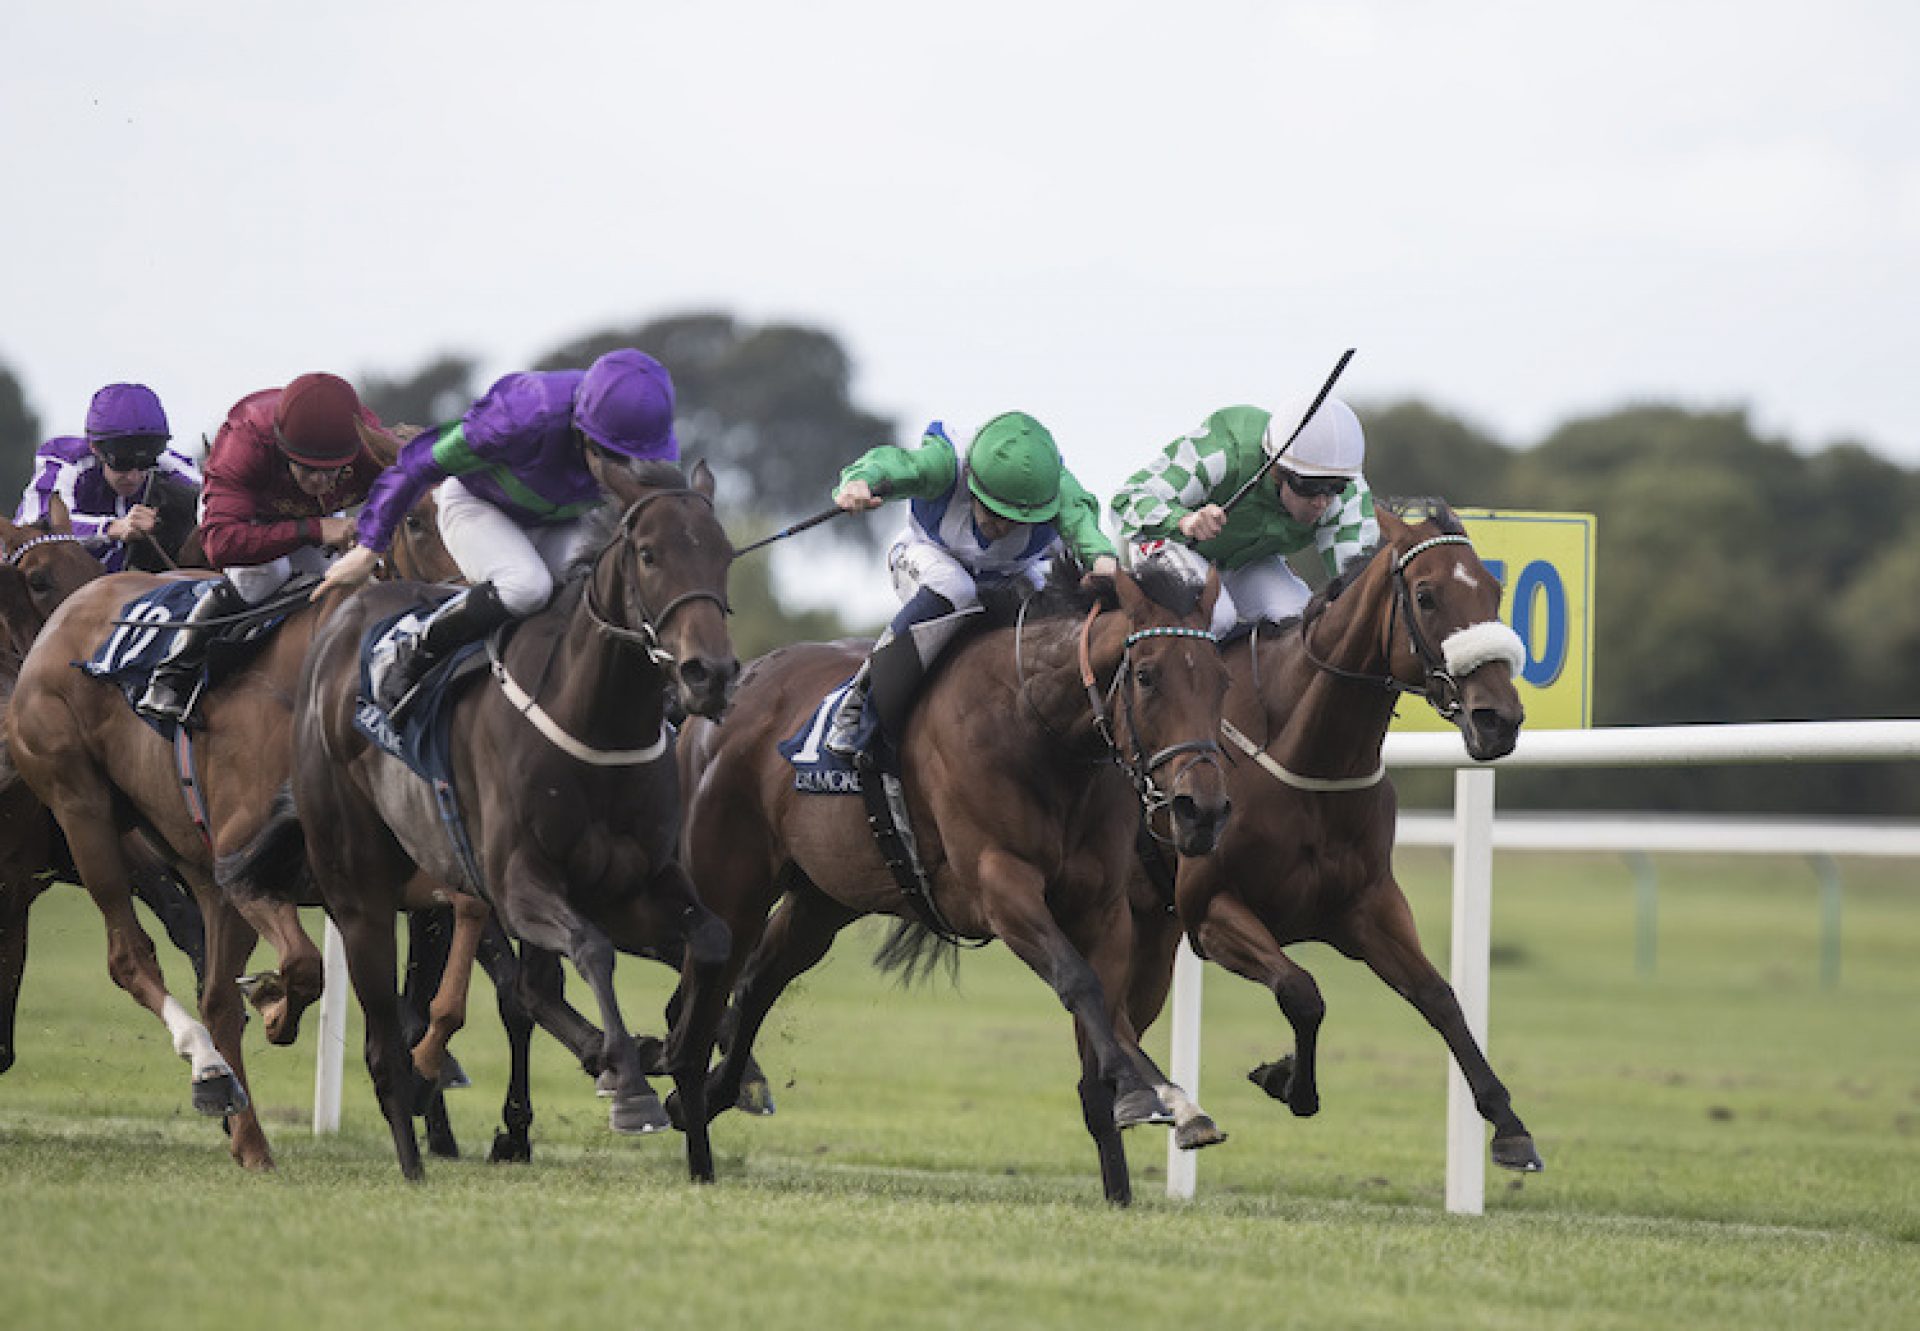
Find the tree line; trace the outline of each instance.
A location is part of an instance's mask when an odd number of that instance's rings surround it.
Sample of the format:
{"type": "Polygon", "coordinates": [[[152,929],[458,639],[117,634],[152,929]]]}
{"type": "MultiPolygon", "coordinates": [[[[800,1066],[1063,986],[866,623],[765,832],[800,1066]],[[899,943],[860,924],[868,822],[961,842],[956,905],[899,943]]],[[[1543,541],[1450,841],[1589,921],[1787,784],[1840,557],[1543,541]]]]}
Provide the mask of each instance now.
{"type": "MultiPolygon", "coordinates": [[[[1510,445],[1436,405],[1409,401],[1356,405],[1369,432],[1368,479],[1382,496],[1442,496],[1457,506],[1588,512],[1597,515],[1593,722],[1607,725],[1920,716],[1913,666],[1920,656],[1920,475],[1853,443],[1810,452],[1756,433],[1745,413],[1638,404],[1565,423],[1534,444],[1510,445]]],[[[579,367],[613,346],[640,346],[674,372],[683,449],[715,466],[730,527],[742,542],[821,507],[842,465],[860,450],[898,437],[894,423],[852,400],[852,359],[831,332],[793,324],[748,325],[724,313],[696,312],[602,330],[555,348],[532,368],[579,367]]],[[[1512,771],[1502,781],[1502,804],[1912,815],[1920,803],[1920,774],[1902,766],[1700,768],[1640,772],[1512,771]]],[[[362,371],[355,380],[382,420],[425,424],[453,418],[482,389],[475,357],[450,352],[408,372],[362,371]]],[[[734,636],[744,657],[799,638],[833,637],[846,630],[832,613],[794,611],[778,603],[763,559],[736,566],[734,636]]],[[[0,483],[17,495],[42,434],[21,384],[0,365],[0,483]]],[[[884,524],[833,524],[806,539],[863,543],[893,530],[884,524]]],[[[1401,783],[1413,803],[1443,798],[1440,774],[1413,774],[1401,783]]]]}

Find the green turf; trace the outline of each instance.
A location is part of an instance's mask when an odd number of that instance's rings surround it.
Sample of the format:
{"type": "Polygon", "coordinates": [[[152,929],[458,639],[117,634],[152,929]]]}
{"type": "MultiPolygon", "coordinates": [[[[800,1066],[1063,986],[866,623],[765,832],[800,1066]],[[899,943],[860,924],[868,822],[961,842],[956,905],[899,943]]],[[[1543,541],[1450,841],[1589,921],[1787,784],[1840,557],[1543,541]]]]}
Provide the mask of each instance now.
{"type": "MultiPolygon", "coordinates": [[[[344,1132],[311,1137],[312,1029],[294,1051],[268,1049],[250,1027],[248,1063],[282,1167],[274,1177],[248,1177],[228,1162],[219,1128],[194,1116],[164,1031],[105,979],[101,926],[82,893],[58,888],[37,906],[16,1068],[0,1081],[0,1327],[204,1325],[211,1317],[304,1327],[687,1324],[716,1317],[779,1326],[1109,1326],[1142,1318],[1238,1325],[1551,1327],[1912,1326],[1920,1322],[1920,899],[1906,865],[1847,862],[1841,983],[1821,987],[1817,880],[1797,860],[1662,858],[1658,973],[1636,975],[1632,875],[1616,859],[1502,855],[1496,866],[1492,1056],[1547,1159],[1548,1173],[1523,1179],[1492,1171],[1484,1218],[1444,1214],[1444,1052],[1435,1034],[1364,969],[1318,946],[1295,949],[1327,995],[1319,1117],[1295,1121],[1242,1077],[1291,1043],[1268,995],[1210,969],[1201,1099],[1232,1139],[1202,1154],[1196,1203],[1164,1200],[1164,1131],[1129,1137],[1140,1204],[1124,1214],[1104,1206],[1078,1111],[1070,1028],[1055,1000],[999,948],[966,959],[959,985],[901,990],[866,966],[876,934],[857,930],[777,1009],[761,1047],[780,1102],[775,1118],[717,1122],[718,1187],[688,1186],[678,1138],[612,1139],[589,1083],[549,1041],[537,1046],[535,1163],[522,1169],[482,1165],[504,1082],[504,1049],[484,980],[457,1050],[478,1085],[452,1098],[466,1160],[431,1163],[424,1187],[402,1184],[351,1033],[344,1132]]],[[[1417,850],[1401,857],[1431,956],[1446,957],[1446,858],[1417,850]]],[[[637,1025],[656,1026],[667,972],[627,961],[621,983],[637,1025]]]]}

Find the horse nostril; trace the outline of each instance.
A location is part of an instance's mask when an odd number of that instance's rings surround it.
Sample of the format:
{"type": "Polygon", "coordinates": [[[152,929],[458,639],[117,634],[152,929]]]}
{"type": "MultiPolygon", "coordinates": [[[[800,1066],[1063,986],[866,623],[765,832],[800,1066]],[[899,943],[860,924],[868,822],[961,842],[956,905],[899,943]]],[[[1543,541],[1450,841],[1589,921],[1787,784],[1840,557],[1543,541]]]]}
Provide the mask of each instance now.
{"type": "Polygon", "coordinates": [[[710,673],[708,668],[704,662],[697,658],[682,662],[679,667],[679,673],[682,684],[692,690],[698,690],[704,687],[710,673]]]}

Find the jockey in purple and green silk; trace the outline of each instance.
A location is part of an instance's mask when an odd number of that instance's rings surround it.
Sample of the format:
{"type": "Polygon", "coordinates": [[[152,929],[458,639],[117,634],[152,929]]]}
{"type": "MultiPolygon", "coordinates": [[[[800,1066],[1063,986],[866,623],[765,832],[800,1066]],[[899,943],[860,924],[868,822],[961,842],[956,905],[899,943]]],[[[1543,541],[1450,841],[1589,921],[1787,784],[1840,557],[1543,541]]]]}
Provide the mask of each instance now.
{"type": "Polygon", "coordinates": [[[594,539],[585,516],[603,502],[602,468],[633,462],[675,462],[680,454],[673,426],[674,390],[667,369],[639,350],[623,349],[604,354],[586,371],[515,372],[500,379],[457,421],[425,432],[405,444],[395,464],[376,481],[358,524],[358,546],[331,568],[322,587],[355,586],[369,578],[405,515],[427,490],[437,485],[438,525],[445,547],[472,586],[437,609],[412,641],[402,644],[393,668],[379,684],[379,702],[390,707],[406,697],[434,663],[509,621],[530,615],[547,605],[560,574],[594,539]]]}
{"type": "Polygon", "coordinates": [[[25,525],[46,519],[57,496],[69,512],[72,535],[83,539],[110,572],[125,568],[130,540],[157,537],[160,520],[156,486],[174,486],[197,494],[202,478],[190,460],[167,447],[171,430],[160,401],[151,389],[139,384],[111,384],[94,393],[87,415],[85,437],[63,436],[46,441],[36,452],[34,473],[23,493],[14,521],[25,525]]]}
{"type": "Polygon", "coordinates": [[[1118,567],[1114,549],[1099,527],[1099,504],[1065,468],[1053,437],[1037,419],[1012,411],[985,423],[962,456],[938,421],[929,426],[917,449],[877,446],[844,469],[833,499],[847,512],[877,507],[888,497],[910,499],[907,524],[886,557],[896,593],[905,604],[878,641],[835,715],[826,743],[839,754],[872,757],[875,736],[896,747],[919,683],[970,615],[979,612],[981,586],[1017,582],[1036,588],[1044,581],[1046,563],[1062,544],[1095,575],[1112,577],[1118,567]]]}

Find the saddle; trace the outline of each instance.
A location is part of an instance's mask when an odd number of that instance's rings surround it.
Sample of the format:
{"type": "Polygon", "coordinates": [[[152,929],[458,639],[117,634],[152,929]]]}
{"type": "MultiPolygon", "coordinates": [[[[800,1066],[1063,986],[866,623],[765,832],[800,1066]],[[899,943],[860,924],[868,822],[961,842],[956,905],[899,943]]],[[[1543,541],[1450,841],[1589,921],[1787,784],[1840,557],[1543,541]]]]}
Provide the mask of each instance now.
{"type": "MultiPolygon", "coordinates": [[[[154,672],[167,655],[176,631],[214,584],[208,580],[167,582],[123,604],[111,633],[88,660],[73,664],[91,676],[109,681],[120,689],[131,708],[142,696],[154,672]]],[[[310,576],[293,579],[273,599],[250,611],[237,613],[229,622],[205,625],[196,630],[210,635],[201,682],[194,695],[196,700],[259,653],[270,634],[299,608],[318,579],[310,576]]],[[[174,723],[135,711],[158,733],[171,740],[177,727],[174,723]]]]}

